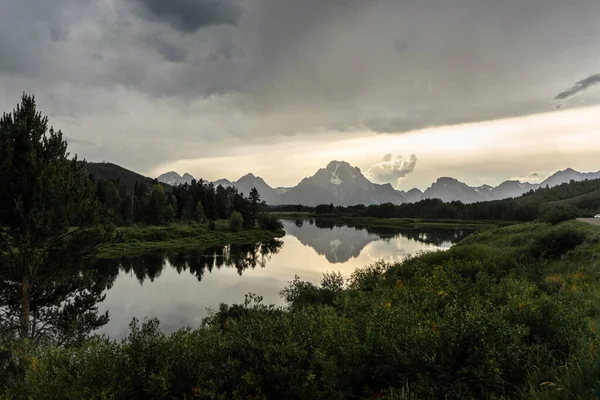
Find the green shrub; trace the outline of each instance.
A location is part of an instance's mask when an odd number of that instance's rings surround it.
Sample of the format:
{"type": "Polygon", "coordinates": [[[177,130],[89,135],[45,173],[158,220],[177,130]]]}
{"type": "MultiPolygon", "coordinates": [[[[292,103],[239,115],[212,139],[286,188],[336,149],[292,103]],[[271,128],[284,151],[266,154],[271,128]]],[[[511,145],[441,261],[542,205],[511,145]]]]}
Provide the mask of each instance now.
{"type": "MultiPolygon", "coordinates": [[[[289,307],[283,308],[262,304],[262,297],[249,294],[243,304],[221,305],[204,320],[202,329],[184,329],[172,335],[162,334],[156,321],[134,322],[128,337],[121,344],[98,338],[71,348],[42,347],[26,356],[20,373],[8,371],[13,383],[10,398],[112,398],[116,399],[229,398],[343,399],[354,398],[598,398],[599,295],[597,289],[600,277],[593,257],[600,248],[598,230],[575,222],[559,225],[533,224],[495,229],[481,233],[444,252],[423,253],[392,266],[380,262],[356,271],[346,283],[340,274],[325,274],[319,286],[296,278],[281,292],[289,307]]],[[[0,358],[7,358],[0,348],[0,358]]]]}
{"type": "Polygon", "coordinates": [[[553,224],[558,224],[558,223],[576,218],[581,215],[581,211],[571,205],[557,205],[555,206],[549,206],[542,212],[538,218],[539,222],[547,222],[553,224]]]}
{"type": "Polygon", "coordinates": [[[560,227],[549,230],[535,236],[529,252],[534,258],[546,258],[555,259],[560,257],[581,244],[582,244],[586,237],[585,233],[578,229],[570,226],[560,226],[560,227]]]}
{"type": "Polygon", "coordinates": [[[236,232],[240,231],[243,225],[243,219],[242,215],[238,212],[234,211],[230,217],[229,221],[230,229],[235,232],[236,232]]]}

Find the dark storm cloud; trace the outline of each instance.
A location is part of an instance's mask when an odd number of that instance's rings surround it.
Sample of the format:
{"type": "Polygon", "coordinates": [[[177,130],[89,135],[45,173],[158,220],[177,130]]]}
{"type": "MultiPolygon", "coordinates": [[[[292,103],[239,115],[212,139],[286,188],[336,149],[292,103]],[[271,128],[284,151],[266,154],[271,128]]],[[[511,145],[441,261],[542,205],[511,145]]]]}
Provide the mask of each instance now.
{"type": "Polygon", "coordinates": [[[49,27],[49,31],[50,39],[55,42],[67,40],[68,31],[59,25],[55,24],[50,24],[49,27]]]}
{"type": "MultiPolygon", "coordinates": [[[[270,143],[284,135],[304,135],[317,138],[326,131],[398,133],[430,126],[461,123],[548,111],[548,100],[564,85],[565,77],[582,76],[597,63],[600,3],[596,0],[495,0],[286,0],[0,0],[0,108],[12,108],[24,90],[35,93],[49,114],[66,125],[72,123],[71,138],[99,143],[93,149],[95,157],[111,159],[114,154],[144,168],[166,159],[190,158],[227,151],[234,146],[270,143]],[[571,26],[567,32],[557,26],[571,26]],[[93,135],[102,135],[102,142],[93,135]]],[[[581,92],[596,82],[596,74],[564,93],[581,92]]]]}
{"type": "Polygon", "coordinates": [[[231,25],[236,25],[242,11],[239,0],[129,0],[138,4],[141,15],[155,21],[163,22],[184,33],[192,33],[202,28],[210,26],[226,24],[231,25]]]}
{"type": "Polygon", "coordinates": [[[175,63],[184,61],[186,57],[187,51],[186,49],[182,48],[176,44],[165,40],[156,36],[152,36],[146,39],[146,43],[152,48],[166,60],[175,63]]]}
{"type": "Polygon", "coordinates": [[[558,94],[553,100],[566,100],[579,94],[599,84],[600,84],[600,74],[594,74],[578,82],[572,87],[558,94]]]}

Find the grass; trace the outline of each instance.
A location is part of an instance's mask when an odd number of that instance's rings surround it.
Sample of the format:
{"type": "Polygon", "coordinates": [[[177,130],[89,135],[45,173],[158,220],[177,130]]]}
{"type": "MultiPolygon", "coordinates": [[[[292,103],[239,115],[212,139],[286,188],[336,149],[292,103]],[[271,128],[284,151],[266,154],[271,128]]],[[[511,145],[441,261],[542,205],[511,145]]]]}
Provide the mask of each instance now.
{"type": "Polygon", "coordinates": [[[137,226],[117,228],[113,242],[102,247],[99,253],[99,258],[114,258],[126,255],[135,255],[160,250],[181,250],[191,248],[204,248],[229,244],[243,244],[260,242],[283,236],[284,231],[269,231],[256,228],[242,230],[238,232],[231,231],[227,221],[216,221],[216,230],[210,230],[207,224],[173,224],[165,226],[137,226]]]}

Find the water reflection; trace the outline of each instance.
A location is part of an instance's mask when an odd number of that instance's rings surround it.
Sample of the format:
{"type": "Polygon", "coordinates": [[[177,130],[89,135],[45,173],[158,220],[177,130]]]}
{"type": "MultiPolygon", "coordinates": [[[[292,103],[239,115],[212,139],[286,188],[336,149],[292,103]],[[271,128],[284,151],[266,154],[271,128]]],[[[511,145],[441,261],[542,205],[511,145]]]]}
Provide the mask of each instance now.
{"type": "Polygon", "coordinates": [[[159,318],[163,331],[172,332],[184,326],[198,327],[207,313],[207,307],[217,308],[220,303],[241,303],[248,292],[260,294],[266,303],[284,305],[279,293],[296,274],[304,280],[319,283],[323,272],[336,271],[347,277],[358,268],[382,259],[389,262],[401,261],[409,255],[421,251],[447,248],[471,231],[427,229],[412,230],[355,228],[319,220],[294,220],[283,222],[287,235],[280,240],[250,245],[234,245],[203,250],[155,253],[115,260],[104,260],[96,267],[112,277],[108,282],[113,282],[106,292],[106,300],[99,305],[101,312],[108,310],[111,321],[100,330],[116,340],[126,335],[127,327],[132,318],[159,318]]]}
{"type": "MultiPolygon", "coordinates": [[[[329,220],[318,220],[304,220],[284,221],[284,226],[287,234],[295,237],[303,244],[312,248],[319,254],[324,256],[331,264],[344,263],[353,258],[357,258],[366,246],[377,241],[391,241],[400,237],[442,248],[448,248],[454,243],[469,235],[473,230],[457,229],[422,228],[415,229],[352,227],[329,220]]],[[[381,258],[387,258],[383,254],[381,258]]]]}
{"type": "Polygon", "coordinates": [[[171,266],[180,274],[187,271],[200,282],[206,273],[211,273],[224,267],[234,267],[240,277],[246,269],[265,268],[272,255],[277,253],[284,244],[281,240],[275,239],[267,242],[252,244],[236,244],[199,250],[171,252],[159,252],[149,253],[134,257],[125,257],[109,260],[99,260],[96,265],[97,269],[105,272],[110,271],[116,276],[120,270],[127,274],[135,276],[141,285],[147,280],[153,282],[160,277],[167,265],[171,266]]]}

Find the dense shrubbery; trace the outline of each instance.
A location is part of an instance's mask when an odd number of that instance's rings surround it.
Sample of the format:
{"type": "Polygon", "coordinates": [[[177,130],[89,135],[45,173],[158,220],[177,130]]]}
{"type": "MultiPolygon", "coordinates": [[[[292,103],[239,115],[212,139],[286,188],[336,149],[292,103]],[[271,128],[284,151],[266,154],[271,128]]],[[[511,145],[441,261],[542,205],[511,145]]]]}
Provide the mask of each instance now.
{"type": "Polygon", "coordinates": [[[558,225],[528,224],[487,230],[466,239],[448,251],[421,254],[394,266],[379,263],[355,272],[346,283],[339,274],[326,274],[320,286],[294,279],[281,293],[290,305],[287,310],[261,304],[260,298],[250,296],[244,305],[220,306],[197,331],[183,330],[169,337],[159,332],[158,322],[133,323],[130,335],[122,344],[96,338],[85,345],[64,349],[45,346],[29,354],[24,378],[8,384],[18,392],[14,397],[51,398],[156,398],[284,398],[288,399],[421,398],[591,398],[600,396],[600,385],[597,379],[600,363],[597,357],[600,304],[598,257],[600,234],[596,228],[573,222],[558,225]]]}

